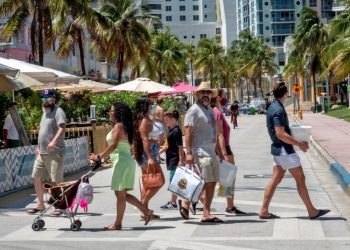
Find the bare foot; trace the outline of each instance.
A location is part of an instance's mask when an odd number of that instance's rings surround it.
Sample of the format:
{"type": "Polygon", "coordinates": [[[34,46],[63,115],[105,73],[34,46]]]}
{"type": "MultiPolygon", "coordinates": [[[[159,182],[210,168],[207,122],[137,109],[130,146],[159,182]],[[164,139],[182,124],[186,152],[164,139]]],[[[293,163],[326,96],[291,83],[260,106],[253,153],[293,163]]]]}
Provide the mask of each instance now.
{"type": "Polygon", "coordinates": [[[105,227],[104,226],[104,230],[109,231],[117,230],[121,230],[122,229],[122,225],[118,225],[114,223],[115,224],[111,224],[105,227]]]}

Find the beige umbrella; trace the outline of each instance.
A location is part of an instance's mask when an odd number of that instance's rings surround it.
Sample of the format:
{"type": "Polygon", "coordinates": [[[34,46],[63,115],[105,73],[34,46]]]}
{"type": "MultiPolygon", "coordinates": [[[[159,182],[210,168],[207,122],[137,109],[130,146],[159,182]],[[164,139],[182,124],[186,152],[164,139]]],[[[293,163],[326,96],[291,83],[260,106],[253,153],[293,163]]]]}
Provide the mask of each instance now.
{"type": "Polygon", "coordinates": [[[20,73],[19,74],[16,79],[13,78],[3,74],[0,74],[0,92],[7,92],[14,91],[30,87],[39,85],[43,85],[42,83],[24,74],[20,73]]]}
{"type": "Polygon", "coordinates": [[[176,90],[170,87],[153,81],[147,78],[137,78],[137,79],[109,88],[109,90],[117,91],[121,91],[142,92],[146,92],[150,94],[155,93],[160,93],[158,92],[165,93],[163,92],[169,93],[176,92],[176,90]]]}

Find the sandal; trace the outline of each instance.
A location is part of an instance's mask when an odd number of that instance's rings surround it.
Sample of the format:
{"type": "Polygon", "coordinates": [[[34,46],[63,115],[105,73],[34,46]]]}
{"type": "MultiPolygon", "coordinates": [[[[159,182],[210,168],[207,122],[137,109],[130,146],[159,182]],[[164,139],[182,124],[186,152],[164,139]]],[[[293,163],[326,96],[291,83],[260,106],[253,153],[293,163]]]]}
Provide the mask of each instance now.
{"type": "Polygon", "coordinates": [[[145,214],[144,216],[145,220],[144,226],[145,225],[147,225],[153,218],[153,212],[152,210],[148,210],[145,214]]]}
{"type": "Polygon", "coordinates": [[[103,228],[105,231],[109,231],[120,230],[122,229],[122,225],[117,225],[114,223],[112,224],[111,224],[103,228]]]}
{"type": "Polygon", "coordinates": [[[183,207],[182,206],[182,200],[178,200],[179,208],[180,213],[182,217],[186,220],[190,219],[189,218],[189,213],[188,209],[187,209],[183,207]]]}

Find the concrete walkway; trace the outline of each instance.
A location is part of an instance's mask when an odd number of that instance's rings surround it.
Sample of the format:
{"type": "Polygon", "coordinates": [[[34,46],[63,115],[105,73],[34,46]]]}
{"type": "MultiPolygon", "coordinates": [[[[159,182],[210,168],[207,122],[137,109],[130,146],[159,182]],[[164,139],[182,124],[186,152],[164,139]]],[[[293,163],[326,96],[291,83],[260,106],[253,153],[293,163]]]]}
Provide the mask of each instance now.
{"type": "Polygon", "coordinates": [[[318,149],[321,156],[322,154],[329,164],[331,169],[337,176],[343,187],[350,193],[350,149],[349,151],[350,143],[350,123],[321,113],[304,112],[303,119],[297,121],[304,125],[312,126],[312,132],[313,142],[317,142],[318,149]]]}

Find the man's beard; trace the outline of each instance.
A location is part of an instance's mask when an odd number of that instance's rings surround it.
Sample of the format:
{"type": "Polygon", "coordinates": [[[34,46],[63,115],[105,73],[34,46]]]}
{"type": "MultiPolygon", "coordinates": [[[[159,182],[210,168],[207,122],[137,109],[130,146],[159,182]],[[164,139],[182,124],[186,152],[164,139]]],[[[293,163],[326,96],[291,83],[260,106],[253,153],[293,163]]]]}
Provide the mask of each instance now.
{"type": "Polygon", "coordinates": [[[55,105],[56,104],[51,104],[44,106],[43,104],[42,109],[45,114],[50,113],[53,109],[55,105]]]}
{"type": "Polygon", "coordinates": [[[207,96],[203,96],[200,100],[201,103],[205,106],[209,106],[210,104],[210,98],[207,96]]]}

